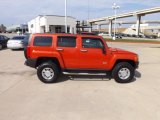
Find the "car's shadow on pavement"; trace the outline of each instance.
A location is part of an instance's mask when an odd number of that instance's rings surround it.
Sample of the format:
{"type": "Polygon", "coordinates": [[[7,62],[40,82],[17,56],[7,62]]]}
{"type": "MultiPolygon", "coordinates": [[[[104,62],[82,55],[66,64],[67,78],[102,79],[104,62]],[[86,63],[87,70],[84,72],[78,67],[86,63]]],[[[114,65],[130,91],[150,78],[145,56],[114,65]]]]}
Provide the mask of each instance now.
{"type": "Polygon", "coordinates": [[[18,49],[12,49],[12,51],[24,51],[24,49],[22,48],[18,49]]]}
{"type": "Polygon", "coordinates": [[[136,70],[135,73],[135,77],[137,78],[141,78],[141,76],[142,76],[140,72],[136,70]]]}
{"type": "Polygon", "coordinates": [[[140,72],[136,70],[135,72],[135,76],[132,81],[128,82],[130,83],[135,82],[138,78],[142,78],[140,77],[142,76],[140,72]]]}
{"type": "Polygon", "coordinates": [[[24,49],[23,48],[19,49],[14,49],[2,48],[4,49],[0,49],[0,51],[10,50],[14,52],[15,50],[15,52],[18,51],[24,51],[24,49]]]}

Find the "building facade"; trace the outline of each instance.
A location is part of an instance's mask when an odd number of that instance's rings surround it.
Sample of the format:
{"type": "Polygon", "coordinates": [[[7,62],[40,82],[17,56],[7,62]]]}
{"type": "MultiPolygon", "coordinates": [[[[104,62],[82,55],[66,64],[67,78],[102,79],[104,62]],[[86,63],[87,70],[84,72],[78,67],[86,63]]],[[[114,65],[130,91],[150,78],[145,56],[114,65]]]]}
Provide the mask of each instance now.
{"type": "MultiPolygon", "coordinates": [[[[28,22],[29,33],[45,33],[49,32],[54,33],[65,33],[65,18],[64,16],[50,15],[39,15],[39,16],[35,18],[28,22]]],[[[72,17],[69,17],[68,15],[67,20],[67,32],[70,33],[76,33],[76,19],[72,17]]]]}
{"type": "Polygon", "coordinates": [[[13,33],[16,32],[14,33],[19,32],[23,34],[28,32],[28,25],[26,24],[21,24],[17,25],[12,25],[7,27],[6,30],[8,32],[13,33]]]}

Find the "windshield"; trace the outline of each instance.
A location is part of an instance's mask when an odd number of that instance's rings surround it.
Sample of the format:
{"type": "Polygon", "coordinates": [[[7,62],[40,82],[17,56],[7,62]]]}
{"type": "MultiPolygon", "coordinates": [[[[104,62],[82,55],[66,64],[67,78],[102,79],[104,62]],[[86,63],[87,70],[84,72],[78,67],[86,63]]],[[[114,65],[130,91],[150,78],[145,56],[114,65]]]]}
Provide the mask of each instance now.
{"type": "Polygon", "coordinates": [[[26,37],[24,36],[15,36],[17,37],[13,37],[12,40],[22,40],[26,37]]]}

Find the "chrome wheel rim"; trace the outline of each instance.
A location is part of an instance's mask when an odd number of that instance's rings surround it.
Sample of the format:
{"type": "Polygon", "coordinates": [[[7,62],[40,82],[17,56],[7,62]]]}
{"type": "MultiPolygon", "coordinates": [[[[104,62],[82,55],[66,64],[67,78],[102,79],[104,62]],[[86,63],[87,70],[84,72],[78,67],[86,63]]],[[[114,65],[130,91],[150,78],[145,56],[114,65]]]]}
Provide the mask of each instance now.
{"type": "Polygon", "coordinates": [[[53,69],[49,68],[44,68],[42,71],[42,75],[44,79],[49,80],[50,80],[54,77],[54,73],[53,69]]]}
{"type": "Polygon", "coordinates": [[[129,78],[131,73],[130,74],[130,70],[127,68],[123,68],[119,70],[118,75],[120,79],[125,80],[129,78]]]}

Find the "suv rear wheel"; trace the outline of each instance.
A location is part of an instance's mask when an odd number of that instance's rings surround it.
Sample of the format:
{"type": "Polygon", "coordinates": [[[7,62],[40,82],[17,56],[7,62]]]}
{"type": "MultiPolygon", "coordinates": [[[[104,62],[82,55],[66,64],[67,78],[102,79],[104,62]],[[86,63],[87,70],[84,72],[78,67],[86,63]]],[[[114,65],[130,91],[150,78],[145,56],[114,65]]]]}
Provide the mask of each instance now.
{"type": "Polygon", "coordinates": [[[135,70],[133,66],[126,62],[120,62],[122,63],[118,63],[114,68],[112,72],[112,75],[115,80],[119,83],[127,83],[132,81],[134,77],[135,73],[135,70]]]}
{"type": "Polygon", "coordinates": [[[45,83],[55,83],[57,80],[59,75],[59,71],[57,65],[53,63],[50,62],[46,63],[48,62],[44,63],[43,63],[40,65],[39,66],[37,70],[37,75],[40,80],[45,83]]]}

